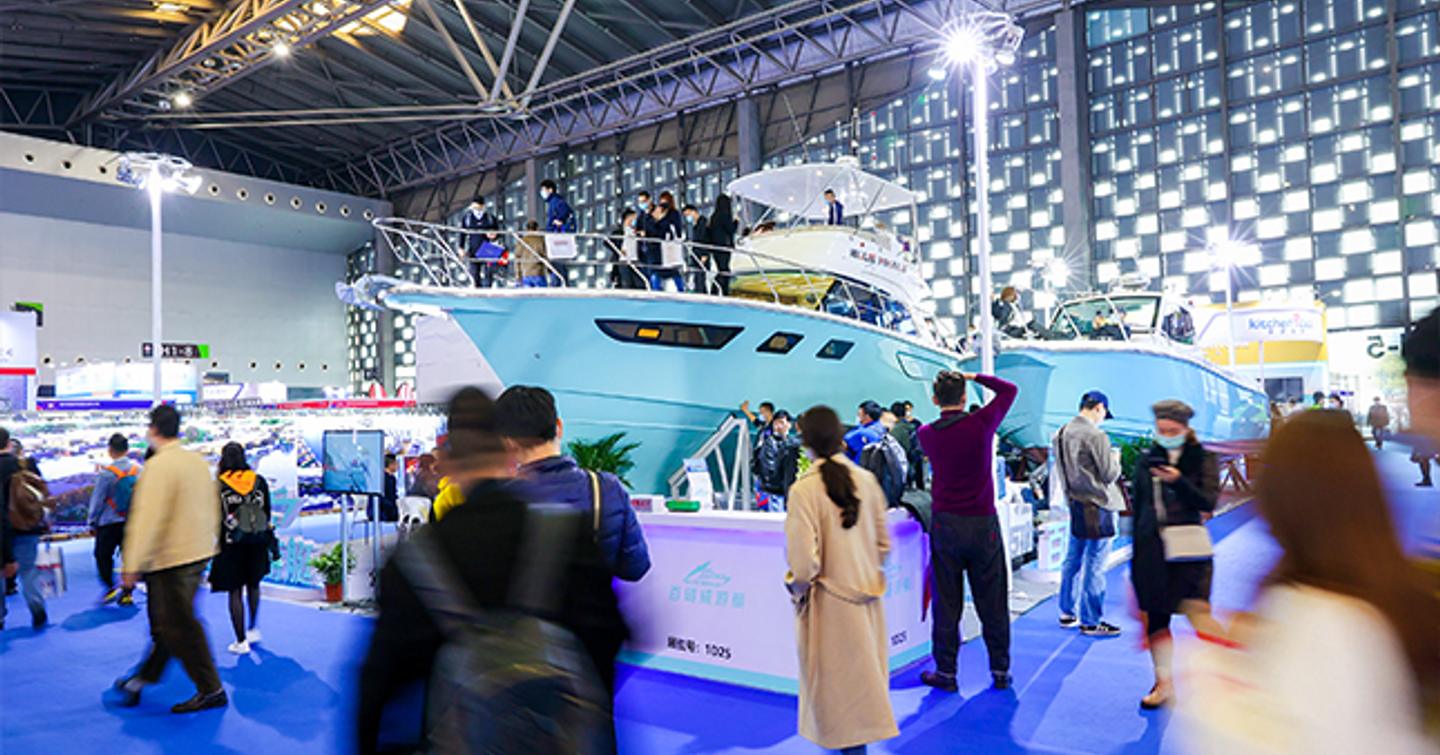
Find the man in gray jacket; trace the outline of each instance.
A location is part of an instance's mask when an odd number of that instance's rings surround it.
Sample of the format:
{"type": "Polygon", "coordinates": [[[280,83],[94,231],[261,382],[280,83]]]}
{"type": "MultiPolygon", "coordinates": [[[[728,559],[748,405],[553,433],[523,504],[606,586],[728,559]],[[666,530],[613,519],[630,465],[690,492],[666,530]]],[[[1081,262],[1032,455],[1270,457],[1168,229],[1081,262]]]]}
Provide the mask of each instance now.
{"type": "Polygon", "coordinates": [[[1103,567],[1116,531],[1116,514],[1124,505],[1117,484],[1121,470],[1119,460],[1100,424],[1111,417],[1108,397],[1098,391],[1089,391],[1081,398],[1079,414],[1057,433],[1053,451],[1056,462],[1054,477],[1070,512],[1070,541],[1063,566],[1059,601],[1061,626],[1067,628],[1079,626],[1082,634],[1094,637],[1113,637],[1120,634],[1119,628],[1101,619],[1106,589],[1103,567]]]}

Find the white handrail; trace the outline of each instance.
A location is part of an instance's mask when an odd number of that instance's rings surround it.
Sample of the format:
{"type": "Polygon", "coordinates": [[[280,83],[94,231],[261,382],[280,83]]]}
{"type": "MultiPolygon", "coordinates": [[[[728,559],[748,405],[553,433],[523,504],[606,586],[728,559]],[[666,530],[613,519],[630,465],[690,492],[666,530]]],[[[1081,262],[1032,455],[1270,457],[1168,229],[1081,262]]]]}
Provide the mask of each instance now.
{"type": "MultiPolygon", "coordinates": [[[[465,237],[481,233],[513,239],[507,245],[517,258],[531,264],[539,263],[559,287],[572,287],[562,269],[574,266],[598,267],[622,264],[642,281],[644,290],[655,290],[647,271],[677,272],[683,280],[689,274],[699,272],[706,276],[706,289],[715,293],[720,289],[709,266],[703,263],[697,251],[710,255],[727,254],[748,260],[752,269],[739,274],[755,274],[763,281],[774,304],[783,304],[779,287],[767,271],[792,269],[802,275],[808,292],[816,289],[813,276],[833,278],[838,286],[837,295],[849,303],[851,311],[840,315],[869,322],[866,317],[873,309],[873,323],[879,327],[894,328],[885,303],[893,303],[908,312],[917,332],[938,343],[941,339],[920,312],[914,310],[904,301],[868,283],[841,277],[832,272],[808,267],[794,260],[741,248],[724,247],[681,240],[669,240],[633,237],[640,244],[681,243],[686,253],[680,268],[624,260],[595,259],[551,260],[525,240],[530,235],[567,236],[575,239],[578,249],[582,241],[595,241],[600,249],[615,248],[615,242],[629,237],[590,233],[546,234],[538,231],[476,230],[409,219],[392,217],[375,219],[372,224],[387,237],[400,239],[401,244],[391,243],[401,261],[418,265],[431,284],[444,287],[474,286],[474,278],[470,273],[470,261],[463,250],[465,237]],[[868,292],[881,306],[862,306],[853,293],[856,288],[868,292]],[[429,249],[428,253],[415,248],[422,245],[429,249]],[[439,270],[433,263],[440,260],[439,270]]],[[[506,285],[518,285],[519,281],[511,280],[506,285]]],[[[725,273],[733,278],[737,273],[725,273]]]]}

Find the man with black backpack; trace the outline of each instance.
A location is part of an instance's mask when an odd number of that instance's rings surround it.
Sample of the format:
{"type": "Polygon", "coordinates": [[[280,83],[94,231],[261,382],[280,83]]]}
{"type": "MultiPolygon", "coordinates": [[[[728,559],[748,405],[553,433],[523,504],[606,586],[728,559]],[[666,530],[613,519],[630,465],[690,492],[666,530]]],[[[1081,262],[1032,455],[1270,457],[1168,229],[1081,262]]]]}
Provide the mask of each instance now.
{"type": "Polygon", "coordinates": [[[611,753],[614,749],[610,702],[598,669],[614,663],[614,654],[599,651],[625,630],[611,586],[612,570],[595,545],[585,514],[568,505],[532,506],[523,499],[525,488],[512,481],[513,455],[498,431],[495,404],[479,389],[465,388],[450,400],[443,473],[468,480],[464,502],[399,546],[379,576],[379,614],[361,674],[358,718],[358,749],[363,753],[378,752],[381,714],[392,695],[412,681],[428,682],[423,751],[451,753],[611,753]]]}
{"type": "Polygon", "coordinates": [[[141,469],[140,465],[129,459],[129,441],[123,434],[117,433],[109,438],[107,450],[110,462],[98,471],[90,502],[88,522],[94,534],[94,556],[99,577],[105,589],[100,601],[102,605],[115,601],[122,606],[133,605],[132,590],[117,584],[114,575],[114,556],[123,543],[125,524],[141,469]]]}
{"type": "Polygon", "coordinates": [[[886,411],[881,414],[879,422],[886,432],[863,448],[860,455],[860,466],[872,472],[880,483],[886,497],[888,506],[894,508],[900,505],[908,477],[908,461],[903,447],[893,432],[896,428],[898,420],[893,412],[886,411]]]}

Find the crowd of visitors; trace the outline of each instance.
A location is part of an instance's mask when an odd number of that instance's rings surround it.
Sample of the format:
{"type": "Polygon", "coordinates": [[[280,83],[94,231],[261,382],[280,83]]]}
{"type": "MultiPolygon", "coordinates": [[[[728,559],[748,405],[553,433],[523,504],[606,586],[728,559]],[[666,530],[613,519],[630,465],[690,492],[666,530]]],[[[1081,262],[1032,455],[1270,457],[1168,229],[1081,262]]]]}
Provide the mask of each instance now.
{"type": "MultiPolygon", "coordinates": [[[[637,191],[635,203],[621,208],[619,225],[606,230],[605,254],[611,266],[606,278],[611,288],[688,291],[729,294],[731,253],[740,230],[729,195],[720,194],[707,216],[695,203],[678,206],[674,194],[663,190],[653,197],[649,191],[637,191]]],[[[553,180],[546,179],[540,185],[544,219],[530,218],[513,237],[506,233],[500,219],[486,207],[484,197],[476,197],[460,216],[460,247],[468,260],[476,287],[504,285],[512,268],[517,285],[524,287],[562,286],[567,273],[565,260],[576,257],[577,216],[553,180]]]]}
{"type": "MultiPolygon", "coordinates": [[[[1425,718],[1440,710],[1440,599],[1434,574],[1415,567],[1402,551],[1378,476],[1354,417],[1321,393],[1311,410],[1290,415],[1274,430],[1257,490],[1258,509],[1281,551],[1250,613],[1217,619],[1210,602],[1216,551],[1206,524],[1219,503],[1219,464],[1192,428],[1196,410],[1177,399],[1154,404],[1152,431],[1127,474],[1104,426],[1113,416],[1105,392],[1080,395],[1076,415],[1052,437],[1052,498],[1069,516],[1069,538],[1057,604],[1059,625],[1093,638],[1115,637],[1122,630],[1105,619],[1105,565],[1122,510],[1134,517],[1129,579],[1154,672],[1142,709],[1178,706],[1182,722],[1213,751],[1250,752],[1284,741],[1288,751],[1430,752],[1425,718]],[[1202,642],[1186,671],[1176,673],[1172,620],[1183,615],[1202,642]]],[[[468,387],[450,400],[443,444],[422,457],[404,492],[431,500],[430,524],[400,543],[378,574],[378,614],[361,673],[356,726],[361,752],[380,752],[382,711],[411,682],[429,685],[424,728],[432,749],[457,751],[476,735],[505,740],[513,751],[546,751],[560,741],[578,752],[613,752],[616,745],[611,713],[617,655],[629,634],[611,582],[641,580],[651,569],[649,550],[626,488],[613,473],[589,471],[563,452],[566,425],[549,390],[516,384],[494,398],[468,387]]],[[[938,418],[922,424],[909,402],[861,402],[849,429],[830,406],[814,405],[797,417],[767,401],[738,408],[754,429],[752,468],[760,500],[785,515],[786,587],[794,605],[799,669],[798,732],[821,747],[851,753],[900,734],[889,698],[889,636],[883,611],[890,537],[885,514],[914,489],[929,487],[933,666],[919,676],[928,687],[955,693],[966,582],[979,616],[992,685],[1003,690],[1012,685],[1008,565],[996,506],[997,434],[1019,391],[996,376],[941,371],[930,386],[938,418]]],[[[175,656],[197,689],[176,714],[223,707],[229,702],[193,602],[202,579],[227,596],[237,655],[262,641],[257,619],[261,583],[277,554],[269,488],[237,442],[222,447],[216,476],[180,439],[180,413],[163,404],[151,411],[143,466],[122,434],[110,437],[88,506],[103,603],[133,604],[136,584],[145,581],[151,644],[141,665],[115,683],[118,705],[134,707],[175,656]]],[[[35,462],[0,428],[0,513],[6,574],[17,573],[35,628],[48,621],[36,574],[36,552],[52,502],[35,462]]],[[[1439,311],[1418,324],[1404,346],[1414,446],[1440,438],[1440,315],[1439,311]]],[[[1378,397],[1364,420],[1380,448],[1392,423],[1378,397]]],[[[399,495],[397,459],[388,455],[381,520],[399,495]]]]}

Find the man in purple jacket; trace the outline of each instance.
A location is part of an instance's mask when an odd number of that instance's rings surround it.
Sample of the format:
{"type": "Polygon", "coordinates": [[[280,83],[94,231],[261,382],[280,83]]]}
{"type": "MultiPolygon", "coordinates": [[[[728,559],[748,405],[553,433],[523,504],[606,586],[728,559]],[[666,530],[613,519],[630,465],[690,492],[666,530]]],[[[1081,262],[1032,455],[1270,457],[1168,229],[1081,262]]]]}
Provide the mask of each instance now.
{"type": "Polygon", "coordinates": [[[941,418],[920,428],[917,433],[922,448],[932,467],[932,527],[933,601],[932,652],[937,670],[921,673],[924,684],[951,692],[958,690],[956,678],[964,595],[963,579],[968,577],[989,657],[994,686],[1000,690],[1010,687],[1010,621],[1007,588],[1007,569],[1001,530],[995,508],[994,451],[996,432],[1019,392],[1015,385],[997,377],[942,371],[933,381],[932,398],[941,411],[941,418]],[[970,379],[994,393],[988,404],[972,413],[966,412],[967,383],[970,379]]]}

